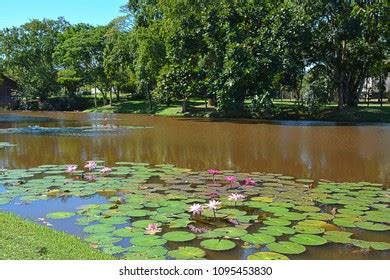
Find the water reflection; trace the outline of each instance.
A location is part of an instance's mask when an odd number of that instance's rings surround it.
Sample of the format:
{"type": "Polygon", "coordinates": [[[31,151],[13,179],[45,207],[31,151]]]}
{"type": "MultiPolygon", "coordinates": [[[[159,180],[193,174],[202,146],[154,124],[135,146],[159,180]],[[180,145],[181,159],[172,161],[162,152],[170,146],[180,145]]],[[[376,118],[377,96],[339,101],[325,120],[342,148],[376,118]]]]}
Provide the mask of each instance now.
{"type": "MultiPolygon", "coordinates": [[[[39,124],[43,126],[79,126],[99,124],[107,117],[110,123],[117,125],[140,125],[154,127],[147,130],[136,130],[121,134],[100,135],[93,137],[72,137],[41,135],[0,135],[0,140],[18,144],[18,147],[0,151],[0,166],[11,168],[29,167],[41,164],[79,163],[91,159],[105,159],[110,166],[119,160],[154,163],[170,163],[182,167],[202,170],[212,167],[242,171],[264,171],[302,177],[321,178],[340,181],[366,181],[390,183],[390,149],[385,148],[390,144],[390,126],[383,125],[355,126],[318,125],[302,126],[287,124],[232,122],[224,122],[144,116],[67,113],[23,113],[22,115],[37,117],[44,117],[59,120],[39,124]]],[[[0,127],[19,127],[35,124],[27,121],[15,123],[1,122],[0,127]]]]}

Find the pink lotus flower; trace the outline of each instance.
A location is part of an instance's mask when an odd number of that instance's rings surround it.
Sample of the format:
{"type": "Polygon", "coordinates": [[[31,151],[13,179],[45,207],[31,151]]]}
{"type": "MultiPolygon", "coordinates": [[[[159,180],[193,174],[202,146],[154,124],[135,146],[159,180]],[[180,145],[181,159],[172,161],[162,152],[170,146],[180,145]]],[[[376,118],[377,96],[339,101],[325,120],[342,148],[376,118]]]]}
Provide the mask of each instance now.
{"type": "Polygon", "coordinates": [[[112,173],[112,169],[108,167],[103,167],[100,171],[101,174],[106,175],[110,173],[111,171],[112,173]]]}
{"type": "Polygon", "coordinates": [[[210,169],[209,168],[208,173],[214,175],[222,174],[223,173],[219,170],[215,169],[210,169]]]}
{"type": "Polygon", "coordinates": [[[76,165],[69,165],[66,167],[66,171],[64,172],[68,173],[72,173],[77,170],[78,166],[76,165]]]}
{"type": "Polygon", "coordinates": [[[97,177],[94,175],[85,175],[84,178],[88,181],[96,181],[97,177]]]}
{"type": "Polygon", "coordinates": [[[236,194],[232,193],[234,194],[229,195],[228,200],[238,202],[236,201],[241,200],[245,198],[245,196],[241,194],[236,194]]]}
{"type": "Polygon", "coordinates": [[[208,204],[205,205],[208,209],[214,211],[218,209],[216,208],[222,204],[220,201],[218,201],[214,200],[210,200],[208,204]]]}
{"type": "Polygon", "coordinates": [[[191,232],[196,233],[204,233],[208,231],[208,228],[197,227],[193,225],[188,225],[188,228],[191,232]]]}
{"type": "Polygon", "coordinates": [[[227,176],[226,175],[225,180],[229,182],[231,187],[233,187],[233,185],[237,180],[238,179],[234,176],[227,176]]]}
{"type": "Polygon", "coordinates": [[[145,228],[145,233],[151,235],[156,235],[154,234],[159,233],[163,230],[157,226],[159,225],[155,223],[151,223],[153,224],[149,224],[147,228],[145,228]]]}
{"type": "Polygon", "coordinates": [[[213,180],[215,183],[215,175],[221,174],[223,173],[219,170],[215,169],[209,169],[208,172],[209,174],[213,175],[213,180]]]}
{"type": "Polygon", "coordinates": [[[89,161],[85,164],[84,168],[86,168],[90,170],[90,171],[94,170],[97,166],[97,163],[94,161],[89,161]]]}
{"type": "Polygon", "coordinates": [[[202,205],[198,204],[194,204],[190,206],[189,211],[190,213],[191,211],[192,215],[201,214],[203,210],[203,209],[202,205]]]}
{"type": "Polygon", "coordinates": [[[244,181],[244,185],[247,186],[255,186],[256,184],[255,180],[254,180],[251,178],[246,178],[244,181]]]}

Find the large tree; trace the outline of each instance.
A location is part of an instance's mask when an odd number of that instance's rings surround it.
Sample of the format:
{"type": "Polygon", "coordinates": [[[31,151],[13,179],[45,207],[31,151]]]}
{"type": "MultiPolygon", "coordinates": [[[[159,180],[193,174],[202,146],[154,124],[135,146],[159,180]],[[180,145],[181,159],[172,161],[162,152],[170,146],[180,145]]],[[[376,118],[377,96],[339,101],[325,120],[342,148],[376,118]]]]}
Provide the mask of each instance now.
{"type": "Polygon", "coordinates": [[[310,49],[308,58],[311,62],[313,67],[320,66],[325,68],[328,76],[333,82],[333,88],[327,89],[330,91],[335,91],[338,97],[338,106],[341,109],[347,106],[357,106],[359,97],[364,83],[365,78],[367,78],[371,68],[385,59],[388,51],[389,25],[389,10],[386,1],[357,1],[339,0],[328,1],[324,0],[314,1],[306,0],[304,1],[296,0],[296,5],[303,8],[306,16],[310,18],[309,22],[311,29],[312,39],[309,45],[310,49]]]}
{"type": "Polygon", "coordinates": [[[69,25],[62,17],[57,20],[33,20],[19,27],[6,28],[0,31],[0,54],[2,67],[5,72],[17,80],[21,97],[26,100],[38,99],[40,102],[44,102],[48,97],[57,92],[59,88],[57,82],[57,70],[53,58],[53,54],[54,50],[60,41],[59,36],[69,25]]]}

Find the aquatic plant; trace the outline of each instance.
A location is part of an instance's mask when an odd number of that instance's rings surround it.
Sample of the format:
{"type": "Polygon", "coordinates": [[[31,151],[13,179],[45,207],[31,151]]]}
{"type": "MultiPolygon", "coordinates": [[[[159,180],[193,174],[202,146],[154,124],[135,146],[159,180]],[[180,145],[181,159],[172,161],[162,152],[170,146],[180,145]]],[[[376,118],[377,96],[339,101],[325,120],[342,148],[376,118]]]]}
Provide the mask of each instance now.
{"type": "Polygon", "coordinates": [[[208,172],[210,174],[213,176],[213,180],[215,183],[215,175],[218,175],[223,173],[219,170],[215,169],[209,169],[208,172]]]}
{"type": "Polygon", "coordinates": [[[245,196],[241,194],[233,193],[234,194],[230,194],[228,198],[229,201],[234,201],[236,207],[237,201],[243,200],[245,197],[245,196]]]}
{"type": "Polygon", "coordinates": [[[244,178],[243,185],[246,186],[256,186],[256,181],[251,178],[246,178],[245,180],[244,178]]]}
{"type": "Polygon", "coordinates": [[[162,228],[160,228],[159,229],[158,224],[154,223],[150,224],[145,228],[145,233],[150,235],[154,235],[161,232],[162,230],[162,228]]]}
{"type": "Polygon", "coordinates": [[[226,176],[225,179],[227,181],[230,183],[230,187],[233,187],[234,183],[237,181],[237,177],[235,176],[226,176]]]}
{"type": "Polygon", "coordinates": [[[105,175],[110,174],[108,173],[112,172],[112,168],[106,167],[102,167],[102,168],[99,172],[101,173],[99,174],[105,175]]]}
{"type": "Polygon", "coordinates": [[[67,165],[66,170],[65,172],[68,173],[72,173],[76,171],[78,167],[77,165],[67,165]]]}
{"type": "Polygon", "coordinates": [[[218,208],[222,203],[219,201],[215,200],[211,200],[204,206],[206,207],[210,210],[213,211],[214,217],[215,219],[216,217],[216,211],[218,208]]]}
{"type": "Polygon", "coordinates": [[[91,171],[95,169],[96,169],[97,165],[98,164],[94,161],[88,161],[84,166],[84,168],[89,169],[87,170],[91,171]]]}
{"type": "Polygon", "coordinates": [[[199,215],[201,214],[203,210],[203,206],[199,204],[195,203],[196,204],[191,205],[189,209],[189,211],[191,214],[192,215],[199,215]]]}

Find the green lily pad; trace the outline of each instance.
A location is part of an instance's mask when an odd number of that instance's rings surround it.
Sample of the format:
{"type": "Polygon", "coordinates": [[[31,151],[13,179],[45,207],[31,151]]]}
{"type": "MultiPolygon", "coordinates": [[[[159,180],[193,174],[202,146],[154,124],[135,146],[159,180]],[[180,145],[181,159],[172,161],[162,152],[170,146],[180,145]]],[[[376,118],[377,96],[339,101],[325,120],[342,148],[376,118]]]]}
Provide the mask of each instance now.
{"type": "Polygon", "coordinates": [[[101,223],[115,225],[125,224],[128,223],[128,218],[126,217],[121,216],[117,216],[115,217],[105,218],[100,220],[101,223]]]}
{"type": "Polygon", "coordinates": [[[113,232],[112,234],[115,236],[126,238],[129,237],[134,237],[144,235],[144,230],[142,230],[138,228],[129,228],[125,227],[127,228],[121,228],[114,231],[113,232]]]}
{"type": "Polygon", "coordinates": [[[121,246],[111,245],[107,246],[104,246],[102,249],[103,252],[107,254],[112,255],[119,254],[124,252],[128,250],[127,249],[121,246]]]}
{"type": "Polygon", "coordinates": [[[164,260],[166,256],[163,256],[167,253],[167,249],[161,246],[145,247],[147,246],[133,246],[128,249],[129,253],[125,254],[124,258],[128,260],[164,260]]]}
{"type": "Polygon", "coordinates": [[[312,206],[301,205],[300,205],[293,207],[293,209],[304,212],[318,212],[322,210],[318,207],[312,206]]]}
{"type": "Polygon", "coordinates": [[[91,225],[83,228],[84,232],[89,233],[106,233],[114,231],[115,229],[116,228],[109,224],[94,224],[96,225],[91,225]]]}
{"type": "Polygon", "coordinates": [[[247,234],[247,231],[244,229],[233,227],[227,227],[223,228],[218,228],[213,231],[216,232],[221,232],[222,234],[222,236],[233,238],[235,238],[243,236],[247,234]]]}
{"type": "Polygon", "coordinates": [[[247,260],[288,260],[290,259],[286,256],[285,255],[274,252],[257,252],[257,253],[250,255],[247,258],[247,260]]]}
{"type": "Polygon", "coordinates": [[[286,241],[279,241],[281,242],[272,243],[267,245],[267,248],[271,251],[283,254],[300,254],[306,251],[306,249],[303,245],[292,242],[286,241]]]}
{"type": "Polygon", "coordinates": [[[334,236],[347,237],[347,238],[352,236],[353,234],[352,232],[342,231],[327,231],[323,234],[330,236],[334,236]]]}
{"type": "Polygon", "coordinates": [[[171,228],[183,228],[188,226],[192,221],[188,219],[184,218],[182,219],[177,219],[172,221],[169,226],[171,228]]]}
{"type": "Polygon", "coordinates": [[[88,236],[85,240],[86,241],[93,244],[104,245],[111,245],[122,240],[122,238],[115,237],[110,235],[108,235],[105,233],[100,233],[96,234],[92,234],[88,236]]]}
{"type": "Polygon", "coordinates": [[[52,219],[64,219],[72,217],[76,214],[72,212],[51,212],[53,213],[48,213],[46,216],[47,218],[52,219]]]}
{"type": "Polygon", "coordinates": [[[390,250],[390,243],[384,242],[370,242],[370,245],[372,249],[377,250],[390,250]]]}
{"type": "Polygon", "coordinates": [[[176,250],[170,251],[168,252],[168,256],[178,260],[192,260],[202,258],[206,255],[205,251],[199,248],[195,247],[180,247],[176,250]]]}
{"type": "Polygon", "coordinates": [[[248,234],[241,237],[241,239],[242,241],[258,245],[262,245],[271,243],[275,242],[275,237],[273,237],[273,236],[261,233],[254,233],[252,234],[248,234]]]}
{"type": "Polygon", "coordinates": [[[390,226],[387,226],[387,225],[370,222],[355,222],[354,224],[358,227],[362,229],[374,231],[386,231],[390,230],[390,226]]]}
{"type": "Polygon", "coordinates": [[[224,251],[233,249],[236,245],[233,241],[229,240],[219,239],[207,239],[209,240],[205,240],[200,243],[200,246],[206,249],[214,251],[224,251]]]}
{"type": "Polygon", "coordinates": [[[171,241],[178,242],[183,242],[190,241],[196,238],[196,235],[192,233],[183,231],[174,231],[166,233],[162,236],[165,240],[171,241]]]}
{"type": "Polygon", "coordinates": [[[153,220],[139,220],[137,221],[136,221],[132,223],[132,227],[136,228],[140,228],[144,229],[148,227],[149,224],[152,224],[157,222],[153,220]]]}
{"type": "Polygon", "coordinates": [[[148,247],[164,245],[167,241],[159,236],[153,235],[143,235],[141,236],[137,236],[130,239],[130,243],[134,246],[143,246],[148,247]]]}
{"type": "Polygon", "coordinates": [[[307,214],[303,213],[291,212],[287,212],[289,213],[275,213],[275,215],[281,218],[286,220],[297,221],[302,220],[306,218],[307,214]]]}
{"type": "Polygon", "coordinates": [[[329,241],[335,243],[346,244],[350,244],[352,241],[352,239],[348,237],[344,236],[332,235],[324,234],[323,237],[329,241]]]}
{"type": "Polygon", "coordinates": [[[292,228],[296,231],[296,232],[306,234],[319,234],[324,232],[326,230],[320,227],[308,225],[297,225],[292,228]]]}
{"type": "Polygon", "coordinates": [[[331,221],[336,225],[343,227],[347,227],[352,228],[356,227],[356,224],[355,226],[354,221],[346,218],[336,218],[331,221]]]}
{"type": "Polygon", "coordinates": [[[142,210],[139,209],[135,210],[131,210],[125,213],[130,217],[144,217],[150,214],[150,211],[146,210],[142,210]]]}
{"type": "Polygon", "coordinates": [[[327,243],[327,239],[324,238],[316,235],[310,234],[297,234],[293,236],[288,240],[303,245],[307,245],[311,246],[318,245],[322,245],[327,243]]]}
{"type": "Polygon", "coordinates": [[[280,226],[287,226],[291,224],[291,221],[283,219],[277,218],[269,218],[266,220],[262,222],[267,225],[280,226]]]}

